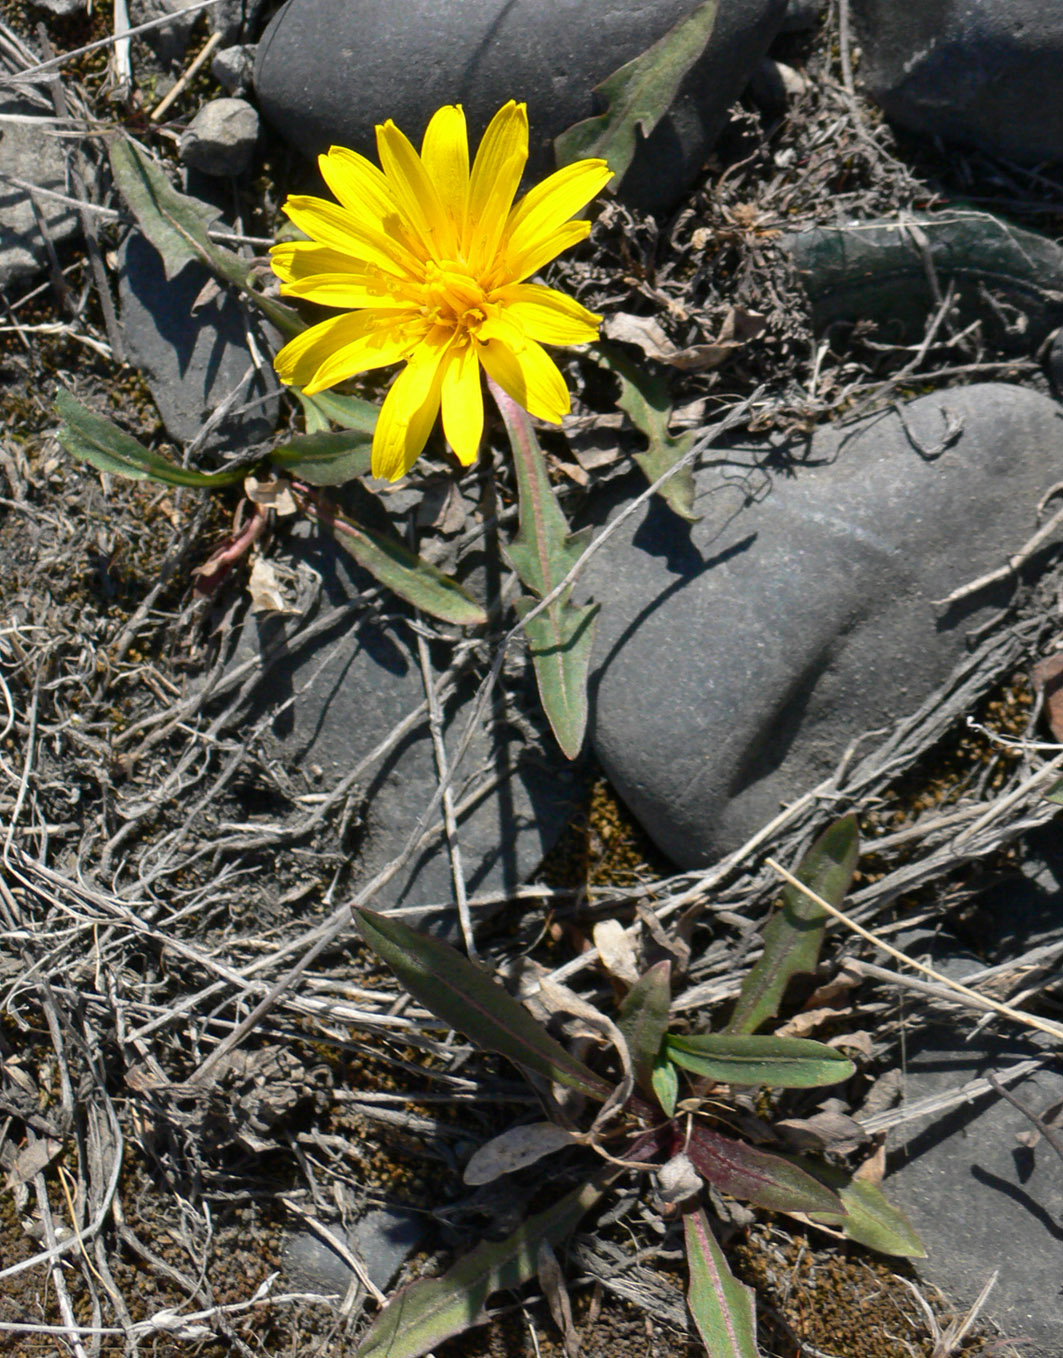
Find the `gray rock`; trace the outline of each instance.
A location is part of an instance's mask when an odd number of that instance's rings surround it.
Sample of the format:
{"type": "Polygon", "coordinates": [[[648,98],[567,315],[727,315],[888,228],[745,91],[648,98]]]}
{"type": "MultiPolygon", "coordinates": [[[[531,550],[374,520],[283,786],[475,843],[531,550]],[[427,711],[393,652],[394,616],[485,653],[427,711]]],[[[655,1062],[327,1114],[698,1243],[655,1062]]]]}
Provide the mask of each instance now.
{"type": "Polygon", "coordinates": [[[791,800],[831,773],[851,739],[910,714],[935,690],[965,653],[968,634],[991,617],[1011,590],[1007,583],[944,609],[934,601],[1005,561],[1034,530],[1039,497],[1058,477],[1057,451],[1063,431],[1063,409],[1050,399],[1020,387],[985,384],[930,395],[846,427],[828,428],[781,449],[749,442],[713,453],[697,475],[699,523],[689,531],[659,502],[633,516],[588,565],[583,589],[602,603],[595,646],[590,732],[596,754],[617,790],[660,847],[683,867],[703,866],[739,846],[791,800]]]}
{"type": "MultiPolygon", "coordinates": [[[[1021,1144],[1016,1135],[1033,1130],[1024,1114],[993,1092],[946,1112],[929,1115],[889,1132],[890,1171],[884,1187],[889,1197],[907,1213],[927,1248],[927,1259],[916,1262],[919,1274],[939,1288],[958,1309],[970,1306],[995,1270],[1000,1275],[983,1311],[1026,1358],[1059,1358],[1063,1333],[1060,1284],[1063,1269],[1063,1185],[1059,1159],[1043,1139],[1032,1151],[1021,1144]]],[[[1043,1052],[1023,1037],[968,1037],[965,1025],[937,1028],[908,1039],[905,1057],[905,1100],[909,1102],[959,1088],[989,1072],[1000,1078],[1011,1065],[1043,1052]]],[[[1007,1087],[1028,1109],[1039,1115],[1063,1096],[1063,1075],[1042,1069],[1007,1087]]]]}
{"type": "MultiPolygon", "coordinates": [[[[381,1290],[387,1289],[404,1261],[420,1242],[424,1234],[424,1214],[399,1207],[385,1207],[368,1211],[346,1237],[338,1226],[331,1228],[363,1264],[371,1281],[381,1290]]],[[[335,1295],[342,1299],[356,1275],[340,1255],[318,1236],[308,1231],[290,1233],[283,1244],[281,1263],[289,1285],[296,1289],[335,1295]]]]}
{"type": "Polygon", "coordinates": [[[199,17],[200,10],[188,15],[184,13],[196,0],[129,0],[128,8],[131,25],[135,26],[172,15],[169,23],[144,31],[139,37],[165,66],[181,62],[186,56],[193,29],[199,17]]]}
{"type": "MultiPolygon", "coordinates": [[[[298,634],[327,608],[347,605],[373,583],[327,535],[304,522],[296,525],[285,546],[285,558],[321,579],[320,602],[300,620],[267,614],[247,619],[235,660],[261,654],[272,663],[240,724],[265,722],[264,738],[267,757],[276,759],[289,777],[317,794],[333,788],[425,699],[414,635],[400,610],[391,606],[386,620],[350,615],[305,646],[298,634]]],[[[527,880],[572,817],[582,795],[580,777],[541,728],[531,675],[521,667],[503,678],[503,699],[477,726],[453,789],[468,894],[509,890],[527,880]]],[[[361,824],[356,860],[356,887],[368,881],[402,850],[437,786],[436,766],[427,721],[420,720],[385,759],[372,764],[355,790],[361,797],[361,824]]],[[[449,858],[440,838],[424,848],[372,898],[373,908],[448,904],[454,897],[449,858]]],[[[471,685],[447,703],[444,715],[448,750],[451,760],[471,711],[471,685]]],[[[442,927],[456,929],[456,918],[450,909],[442,927]]],[[[428,823],[440,821],[438,809],[428,823]]]]}
{"type": "MultiPolygon", "coordinates": [[[[527,101],[532,137],[530,172],[537,177],[554,167],[552,140],[571,125],[600,112],[591,90],[612,72],[637,56],[695,8],[696,0],[659,0],[651,6],[632,0],[469,0],[459,6],[419,0],[398,7],[386,0],[366,0],[354,7],[345,0],[290,0],[269,24],[259,47],[254,83],[263,117],[309,158],[338,142],[375,157],[373,126],[389,117],[416,143],[436,108],[455,101],[464,105],[476,140],[492,115],[509,98],[527,101]]],[[[622,197],[640,207],[670,206],[696,175],[755,64],[779,28],[787,0],[730,0],[722,6],[706,52],[685,80],[673,108],[643,146],[623,185],[622,197]]]]}
{"type": "Polygon", "coordinates": [[[200,108],[182,135],[179,144],[179,154],[182,161],[205,174],[221,178],[241,175],[251,164],[258,138],[260,125],[257,111],[245,100],[237,98],[218,98],[208,102],[200,108]]]}
{"type": "Polygon", "coordinates": [[[213,278],[203,266],[190,262],[172,280],[167,280],[159,254],[143,236],[134,231],[120,247],[118,285],[120,317],[129,360],[143,371],[169,435],[179,443],[199,438],[206,422],[227,407],[200,446],[211,450],[240,449],[271,437],[279,414],[278,384],[268,357],[276,347],[257,318],[245,311],[238,299],[224,287],[197,305],[213,278]],[[251,325],[263,361],[256,367],[248,348],[247,325],[251,325]]]}
{"type": "MultiPolygon", "coordinates": [[[[51,112],[26,99],[5,99],[0,102],[0,113],[13,117],[43,119],[40,128],[29,122],[4,121],[0,135],[0,171],[50,192],[72,196],[67,174],[63,140],[51,134],[51,125],[47,120],[51,112]]],[[[24,188],[0,182],[0,287],[37,274],[46,263],[47,253],[31,197],[24,188]]],[[[35,200],[48,234],[54,245],[67,240],[79,233],[80,223],[76,208],[42,195],[35,200]]]]}
{"type": "Polygon", "coordinates": [[[246,42],[257,37],[262,17],[270,0],[218,0],[211,12],[212,30],[220,34],[225,45],[246,42]]]}
{"type": "Polygon", "coordinates": [[[910,130],[978,146],[992,153],[1022,161],[1063,160],[1063,0],[924,0],[918,4],[899,4],[894,0],[853,0],[853,15],[863,54],[859,75],[889,117],[910,130]]]}
{"type": "Polygon", "coordinates": [[[211,74],[230,95],[241,95],[252,87],[255,56],[258,44],[238,44],[220,50],[213,56],[211,64],[211,74]]]}

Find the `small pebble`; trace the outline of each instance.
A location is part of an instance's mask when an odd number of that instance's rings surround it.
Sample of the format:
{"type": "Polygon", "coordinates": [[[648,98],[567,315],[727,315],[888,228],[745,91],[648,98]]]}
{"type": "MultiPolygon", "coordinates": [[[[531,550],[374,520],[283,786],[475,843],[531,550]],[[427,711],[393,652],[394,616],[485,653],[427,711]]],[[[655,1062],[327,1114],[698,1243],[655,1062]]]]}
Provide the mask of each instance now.
{"type": "Polygon", "coordinates": [[[188,126],[180,141],[179,156],[184,163],[208,175],[219,177],[238,176],[250,166],[259,134],[259,118],[255,109],[243,99],[221,98],[209,102],[202,107],[188,126]]]}
{"type": "Polygon", "coordinates": [[[217,52],[211,62],[211,74],[230,96],[239,96],[251,88],[255,55],[258,44],[237,44],[217,52]]]}

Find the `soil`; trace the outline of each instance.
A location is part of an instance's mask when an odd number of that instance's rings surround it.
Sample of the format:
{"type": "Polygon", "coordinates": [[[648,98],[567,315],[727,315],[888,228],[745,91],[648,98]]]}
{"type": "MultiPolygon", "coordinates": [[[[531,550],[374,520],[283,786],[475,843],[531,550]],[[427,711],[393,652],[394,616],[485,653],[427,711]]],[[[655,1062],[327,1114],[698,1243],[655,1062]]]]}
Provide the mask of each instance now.
{"type": "MultiPolygon", "coordinates": [[[[426,1214],[426,1250],[408,1261],[403,1279],[441,1270],[501,1212],[469,1201],[460,1166],[474,1147],[529,1113],[528,1093],[504,1063],[446,1042],[416,1011],[408,1027],[398,986],[341,919],[357,847],[358,789],[315,820],[305,788],[268,761],[236,719],[240,691],[222,678],[226,648],[246,607],[246,562],[209,595],[195,592],[193,572],[227,535],[239,499],[114,479],[70,460],[55,442],[54,394],[60,382],[154,448],[168,445],[141,375],[109,359],[107,316],[84,243],[58,247],[56,273],[14,290],[0,342],[3,424],[0,472],[0,833],[4,835],[0,898],[0,1242],[1,1350],[17,1358],[53,1354],[349,1355],[375,1308],[291,1293],[281,1267],[284,1236],[312,1219],[343,1225],[374,1203],[404,1204],[426,1214]],[[277,1001],[223,1059],[217,1053],[272,985],[277,1001]],[[299,978],[282,978],[320,938],[328,943],[299,978]],[[69,1240],[55,1268],[39,1256],[69,1240]]],[[[959,156],[896,138],[841,80],[834,8],[818,31],[781,39],[774,53],[804,73],[809,86],[781,113],[743,104],[689,199],[667,223],[608,208],[584,253],[557,267],[557,279],[599,310],[653,315],[677,344],[720,329],[737,308],[764,318],[763,331],[718,372],[670,375],[677,427],[709,418],[763,386],[756,428],[807,428],[873,396],[884,400],[937,386],[936,368],[1045,385],[1039,367],[943,328],[918,374],[889,385],[911,353],[859,332],[839,351],[818,352],[801,288],[775,237],[842,201],[860,217],[925,207],[955,192],[995,194],[1005,172],[982,155],[959,156]],[[691,248],[695,220],[715,249],[691,248]]],[[[733,1269],[756,1289],[763,1353],[868,1358],[944,1354],[917,1290],[945,1330],[956,1309],[917,1285],[909,1268],[761,1213],[727,1243],[733,1269]]],[[[555,968],[585,949],[594,920],[666,898],[682,886],[589,764],[587,804],[541,870],[542,896],[515,899],[479,938],[483,953],[511,975],[522,957],[555,968]]],[[[946,806],[1001,800],[1015,787],[1015,760],[958,720],[968,713],[1020,734],[1032,719],[1025,664],[1044,644],[1047,625],[1027,627],[963,714],[948,715],[863,815],[864,838],[881,842],[862,865],[862,887],[918,862],[923,841],[893,842],[946,806]]],[[[646,1188],[620,1222],[582,1226],[565,1270],[585,1358],[701,1353],[685,1326],[678,1242],[646,1188]],[[638,1270],[581,1266],[580,1245],[637,1254],[638,1270]]],[[[60,68],[65,91],[93,116],[134,129],[164,159],[203,98],[224,93],[202,71],[155,129],[145,114],[177,75],[136,44],[136,88],[113,101],[105,48],[60,68]]],[[[543,435],[570,516],[604,480],[627,472],[630,438],[609,422],[615,391],[600,371],[575,358],[568,367],[582,421],[571,435],[543,435]]],[[[714,981],[725,1004],[773,890],[752,877],[728,884],[730,915],[679,917],[696,959],[691,980],[714,981]]],[[[1010,819],[971,866],[935,865],[882,907],[878,923],[921,914],[954,925],[961,903],[1019,847],[1010,819]]],[[[532,1287],[523,1298],[497,1297],[492,1322],[437,1348],[439,1358],[562,1354],[561,1338],[532,1287]]],[[[301,171],[269,138],[239,191],[247,231],[270,234],[301,171]]],[[[1011,217],[1060,238],[1063,183],[1006,168],[1011,217]]],[[[52,48],[61,53],[110,34],[110,8],[96,4],[90,16],[39,15],[52,48]]],[[[42,40],[21,4],[0,4],[5,26],[31,44],[42,40]]],[[[979,1321],[953,1352],[999,1353],[991,1325],[979,1321]]],[[[1032,583],[1017,593],[1013,620],[1029,622],[1041,606],[1032,583]]],[[[895,1059],[882,1033],[864,1073],[868,1084],[895,1059]]],[[[124,227],[103,224],[100,241],[106,265],[124,227]]],[[[423,477],[452,473],[439,453],[426,458],[423,477]]],[[[208,35],[203,19],[193,31],[186,65],[208,35]]],[[[267,550],[283,561],[282,529],[267,550]]],[[[513,503],[503,468],[498,499],[513,503]]]]}

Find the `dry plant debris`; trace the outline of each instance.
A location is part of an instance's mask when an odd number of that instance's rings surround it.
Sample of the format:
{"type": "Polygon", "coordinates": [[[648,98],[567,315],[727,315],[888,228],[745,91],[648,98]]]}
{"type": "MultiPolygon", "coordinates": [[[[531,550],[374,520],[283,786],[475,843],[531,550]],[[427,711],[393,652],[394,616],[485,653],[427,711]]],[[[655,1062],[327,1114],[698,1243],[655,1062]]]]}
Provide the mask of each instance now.
{"type": "MultiPolygon", "coordinates": [[[[363,1294],[338,1311],[318,1296],[287,1292],[277,1272],[281,1231],[307,1216],[345,1225],[368,1203],[406,1201],[435,1217],[439,1240],[460,1241],[505,1218],[512,1201],[453,1207],[468,1150],[527,1111],[511,1073],[434,1028],[351,939],[346,885],[367,764],[326,796],[293,784],[238,718],[261,673],[225,666],[225,644],[244,605],[236,579],[209,601],[189,591],[190,574],[223,532],[219,505],[179,491],[109,483],[62,459],[49,434],[58,376],[154,442],[160,423],[136,372],[115,370],[121,351],[105,267],[119,213],[91,175],[83,175],[86,245],[55,250],[50,277],[5,300],[0,357],[5,394],[0,461],[0,820],[0,1324],[9,1353],[344,1353],[368,1312],[363,1294]]],[[[903,149],[843,78],[835,12],[814,47],[793,46],[808,86],[775,127],[743,109],[690,202],[669,222],[640,219],[616,205],[603,213],[586,256],[558,267],[557,278],[591,307],[623,317],[670,369],[676,428],[694,427],[751,401],[753,428],[791,430],[946,381],[1030,376],[1034,365],[997,354],[943,307],[914,353],[857,333],[843,352],[811,337],[806,302],[776,234],[817,219],[826,201],[864,217],[928,208],[953,170],[922,148],[903,149]],[[739,333],[745,341],[724,364],[707,361],[739,333]]],[[[936,919],[959,905],[971,876],[1057,812],[1044,795],[1058,779],[1063,755],[1034,741],[1036,715],[1009,700],[1025,666],[1057,644],[1061,583],[1057,568],[1031,584],[1018,577],[1012,609],[935,698],[893,732],[853,747],[838,775],[790,807],[753,844],[706,872],[664,875],[658,863],[610,864],[617,822],[596,793],[584,859],[573,874],[521,891],[481,948],[512,973],[526,952],[590,996],[600,985],[592,923],[614,916],[690,962],[677,1013],[706,1013],[735,997],[776,884],[764,856],[792,864],[822,820],[856,806],[875,837],[864,881],[848,904],[854,919],[881,929],[903,912],[936,919]],[[993,732],[1019,737],[1014,746],[963,733],[974,711],[993,732]]],[[[811,1242],[773,1221],[736,1237],[733,1258],[762,1291],[761,1326],[778,1354],[939,1354],[934,1325],[915,1300],[858,1251],[811,1242]]],[[[633,1193],[575,1242],[566,1262],[584,1354],[687,1353],[673,1241],[633,1193]]],[[[606,375],[571,363],[580,398],[569,426],[547,443],[570,502],[623,468],[606,375]]],[[[867,1033],[872,1056],[889,1050],[896,986],[905,986],[907,1023],[957,1010],[948,994],[879,963],[839,934],[863,979],[834,1010],[867,1033]]],[[[53,69],[32,88],[64,102],[88,168],[95,162],[94,128],[109,118],[106,46],[53,69]]],[[[440,1354],[559,1353],[543,1308],[528,1302],[440,1354]]],[[[1047,957],[1031,954],[985,970],[984,983],[1059,1013],[1047,957]]],[[[1012,212],[1057,228],[1063,188],[1013,170],[1012,212]]],[[[114,37],[107,8],[96,4],[90,18],[46,21],[56,52],[114,37]]],[[[266,163],[244,217],[249,231],[272,229],[281,157],[266,163]]],[[[1,6],[0,48],[24,63],[30,32],[22,5],[1,6]]],[[[997,190],[998,168],[976,155],[961,164],[968,193],[997,190]]],[[[464,548],[478,540],[474,494],[445,520],[464,548]]],[[[190,117],[201,69],[166,115],[190,117]]],[[[864,1128],[882,1132],[901,1115],[887,1101],[864,1128]]],[[[442,685],[486,657],[457,653],[442,685]]],[[[156,91],[142,89],[128,117],[143,123],[156,91]]],[[[377,762],[403,738],[405,724],[381,735],[377,762]]],[[[977,1325],[957,1352],[989,1351],[977,1325]]]]}

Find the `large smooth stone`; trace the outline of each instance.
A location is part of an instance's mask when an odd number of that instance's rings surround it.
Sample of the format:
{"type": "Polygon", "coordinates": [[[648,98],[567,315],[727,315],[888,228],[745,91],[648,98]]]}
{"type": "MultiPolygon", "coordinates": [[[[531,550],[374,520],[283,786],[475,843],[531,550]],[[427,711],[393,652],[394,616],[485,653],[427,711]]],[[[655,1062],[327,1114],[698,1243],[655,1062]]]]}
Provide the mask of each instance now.
{"type": "Polygon", "coordinates": [[[1063,409],[1049,398],[1020,387],[986,384],[936,393],[845,427],[827,428],[780,448],[749,442],[709,453],[696,475],[699,522],[690,531],[658,501],[631,517],[588,565],[582,588],[602,603],[595,646],[591,735],[597,756],[624,800],[661,848],[682,867],[700,867],[737,848],[790,801],[832,773],[850,740],[911,713],[939,686],[966,651],[968,637],[1010,596],[1011,584],[989,589],[948,608],[934,601],[1005,562],[1036,529],[1036,504],[1058,477],[1063,409]]]}
{"type": "MultiPolygon", "coordinates": [[[[432,113],[443,104],[462,103],[476,141],[494,112],[510,98],[528,102],[531,133],[530,172],[538,176],[555,167],[551,141],[568,127],[601,111],[591,90],[608,75],[643,52],[696,7],[696,0],[658,0],[651,6],[631,0],[462,0],[461,5],[415,0],[399,6],[387,0],[289,0],[267,27],[258,51],[254,84],[263,116],[307,157],[315,157],[334,143],[353,147],[375,159],[374,125],[390,117],[417,144],[432,113]]],[[[625,181],[622,197],[640,207],[655,208],[672,204],[699,171],[733,104],[784,19],[787,0],[721,0],[716,25],[706,52],[686,78],[671,110],[644,145],[625,181]]]]}
{"type": "Polygon", "coordinates": [[[911,130],[976,145],[992,153],[1021,161],[1063,160],[1063,0],[922,0],[917,4],[900,4],[895,0],[853,0],[853,14],[862,50],[860,78],[891,119],[911,130]]]}
{"type": "MultiPolygon", "coordinates": [[[[329,792],[426,698],[412,628],[392,599],[385,618],[358,612],[357,600],[374,583],[326,533],[304,522],[294,526],[282,559],[320,579],[319,598],[297,618],[268,613],[247,617],[234,658],[238,662],[261,655],[266,668],[239,723],[260,725],[263,747],[297,790],[318,795],[329,792]],[[304,641],[304,634],[329,608],[352,608],[329,629],[304,641]]],[[[510,891],[528,879],[578,809],[582,796],[582,774],[564,759],[540,718],[532,677],[515,659],[504,674],[498,700],[481,715],[453,785],[467,894],[510,891]]],[[[403,850],[439,783],[427,718],[421,717],[386,756],[370,764],[351,795],[358,797],[360,824],[352,887],[359,890],[403,850]]],[[[391,905],[449,907],[455,897],[447,845],[440,835],[420,849],[366,904],[379,910],[391,905]]],[[[444,705],[445,738],[451,763],[472,710],[473,684],[467,684],[444,705]]],[[[457,931],[457,916],[451,908],[441,923],[445,932],[457,931]]],[[[294,808],[297,820],[306,817],[305,808],[294,808]]],[[[442,819],[437,807],[428,825],[442,819]]]]}

